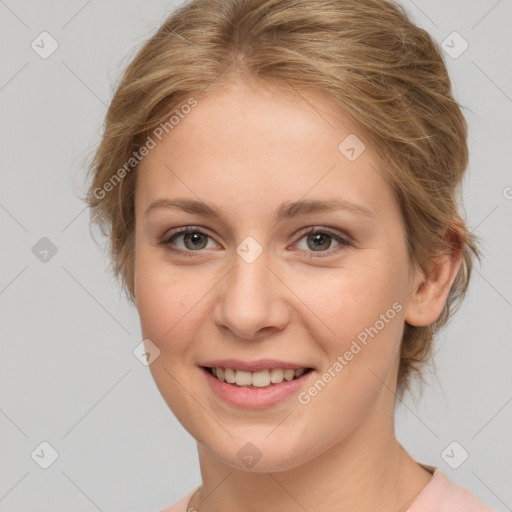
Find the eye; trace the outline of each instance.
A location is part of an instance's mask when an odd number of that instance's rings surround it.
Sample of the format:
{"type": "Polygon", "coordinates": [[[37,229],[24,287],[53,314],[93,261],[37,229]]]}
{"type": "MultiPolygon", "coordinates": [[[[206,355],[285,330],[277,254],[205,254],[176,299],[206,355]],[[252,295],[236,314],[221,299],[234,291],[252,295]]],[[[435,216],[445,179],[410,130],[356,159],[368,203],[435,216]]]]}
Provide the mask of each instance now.
{"type": "MultiPolygon", "coordinates": [[[[301,238],[294,245],[299,245],[300,240],[305,239],[307,245],[299,249],[310,253],[309,257],[319,257],[328,256],[344,247],[354,245],[351,241],[337,232],[333,231],[328,228],[310,227],[300,231],[301,238]],[[339,245],[333,250],[330,248],[334,239],[339,245]],[[315,253],[327,253],[325,254],[313,254],[315,253]]],[[[188,226],[184,228],[178,228],[169,232],[160,243],[167,250],[176,254],[187,256],[194,256],[193,253],[208,248],[208,241],[213,239],[209,235],[205,233],[198,228],[193,226],[188,226]],[[183,248],[176,247],[176,240],[182,238],[183,248]]]]}
{"type": "MultiPolygon", "coordinates": [[[[314,227],[304,229],[300,234],[299,242],[303,239],[305,239],[305,248],[303,245],[303,249],[308,252],[317,253],[328,253],[317,256],[319,257],[328,256],[333,254],[333,252],[338,252],[340,247],[351,246],[353,245],[351,241],[338,233],[326,228],[314,227]],[[332,240],[338,242],[338,247],[331,251],[332,240]],[[311,248],[311,252],[307,250],[311,248]]],[[[316,255],[310,254],[309,257],[317,257],[316,255]]],[[[298,245],[297,241],[294,245],[298,245]]]]}
{"type": "Polygon", "coordinates": [[[162,245],[168,250],[174,253],[187,256],[193,256],[193,252],[198,251],[207,247],[207,241],[212,237],[193,226],[188,226],[184,228],[174,230],[165,237],[160,243],[162,245]],[[178,240],[179,238],[183,238],[184,249],[173,247],[175,240],[178,240]]]}

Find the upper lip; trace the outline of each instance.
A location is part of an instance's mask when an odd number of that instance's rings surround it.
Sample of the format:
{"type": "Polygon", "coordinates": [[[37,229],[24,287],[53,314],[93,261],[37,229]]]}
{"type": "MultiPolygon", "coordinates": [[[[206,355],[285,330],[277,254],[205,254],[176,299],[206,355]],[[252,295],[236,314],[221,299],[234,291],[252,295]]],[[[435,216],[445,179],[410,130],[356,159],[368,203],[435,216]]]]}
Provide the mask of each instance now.
{"type": "Polygon", "coordinates": [[[312,368],[306,364],[297,363],[279,360],[263,359],[252,361],[245,361],[234,359],[220,359],[218,360],[211,360],[200,364],[200,366],[210,367],[211,368],[216,367],[229,368],[253,372],[269,369],[284,368],[282,369],[290,368],[294,369],[307,368],[312,368]]]}

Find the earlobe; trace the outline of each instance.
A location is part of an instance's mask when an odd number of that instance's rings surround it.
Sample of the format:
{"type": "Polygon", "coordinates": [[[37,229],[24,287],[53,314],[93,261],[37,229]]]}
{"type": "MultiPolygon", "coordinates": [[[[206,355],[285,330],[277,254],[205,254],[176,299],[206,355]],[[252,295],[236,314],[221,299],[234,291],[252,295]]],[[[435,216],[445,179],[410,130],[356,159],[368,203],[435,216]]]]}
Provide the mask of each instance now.
{"type": "Polygon", "coordinates": [[[415,282],[415,287],[406,309],[405,318],[406,323],[413,326],[424,326],[432,324],[440,317],[446,302],[449,292],[458,272],[462,262],[462,252],[460,249],[457,253],[451,254],[445,254],[436,258],[430,267],[429,271],[420,278],[419,283],[415,282]]]}

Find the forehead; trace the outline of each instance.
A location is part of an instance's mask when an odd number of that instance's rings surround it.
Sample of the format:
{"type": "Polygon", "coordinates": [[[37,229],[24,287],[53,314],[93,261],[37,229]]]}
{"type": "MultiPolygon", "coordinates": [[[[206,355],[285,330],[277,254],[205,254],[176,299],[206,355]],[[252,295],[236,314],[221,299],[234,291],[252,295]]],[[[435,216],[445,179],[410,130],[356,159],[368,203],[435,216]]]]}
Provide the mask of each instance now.
{"type": "Polygon", "coordinates": [[[197,103],[156,145],[142,161],[138,170],[136,202],[139,211],[157,198],[185,196],[235,208],[242,208],[255,203],[273,209],[284,200],[337,198],[363,204],[377,212],[387,201],[394,201],[391,192],[379,173],[377,160],[357,127],[340,115],[334,115],[332,107],[325,99],[311,94],[307,96],[292,89],[258,88],[241,84],[232,85],[208,91],[204,96],[197,97],[197,103]]]}

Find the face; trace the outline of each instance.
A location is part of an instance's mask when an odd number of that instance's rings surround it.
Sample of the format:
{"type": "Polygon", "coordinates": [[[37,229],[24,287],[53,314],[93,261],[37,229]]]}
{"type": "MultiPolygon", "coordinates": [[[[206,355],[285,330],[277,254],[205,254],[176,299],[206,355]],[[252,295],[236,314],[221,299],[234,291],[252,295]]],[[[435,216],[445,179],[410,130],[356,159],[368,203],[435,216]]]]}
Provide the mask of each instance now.
{"type": "Polygon", "coordinates": [[[378,431],[379,421],[392,416],[400,343],[411,282],[403,222],[393,191],[379,174],[379,161],[367,143],[362,153],[363,136],[344,118],[332,116],[332,109],[322,98],[288,91],[235,84],[209,91],[139,164],[136,190],[135,297],[147,349],[159,354],[149,367],[164,400],[187,431],[212,454],[233,467],[244,468],[243,451],[262,454],[257,471],[285,470],[306,462],[338,444],[371,420],[378,431]],[[222,382],[202,367],[214,364],[255,369],[255,373],[235,372],[237,382],[256,382],[256,390],[222,382]],[[266,386],[271,375],[280,380],[291,372],[278,372],[284,366],[311,369],[295,380],[266,386]],[[196,208],[190,201],[207,203],[219,214],[196,208]],[[315,201],[332,201],[330,209],[314,208],[315,201]],[[187,209],[169,205],[177,199],[189,201],[187,209]],[[309,206],[289,206],[296,201],[309,201],[309,206]]]}

